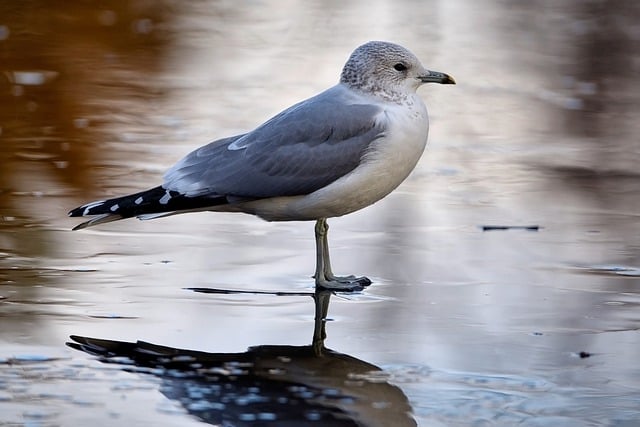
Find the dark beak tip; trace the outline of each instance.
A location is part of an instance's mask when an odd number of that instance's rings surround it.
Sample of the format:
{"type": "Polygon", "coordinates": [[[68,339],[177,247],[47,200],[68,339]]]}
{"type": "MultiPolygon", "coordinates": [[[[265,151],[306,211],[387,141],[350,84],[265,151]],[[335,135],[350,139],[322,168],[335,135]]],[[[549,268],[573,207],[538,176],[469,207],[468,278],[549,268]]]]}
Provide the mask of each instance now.
{"type": "Polygon", "coordinates": [[[430,74],[420,77],[423,83],[429,83],[450,84],[456,84],[455,79],[449,75],[445,73],[438,72],[432,71],[430,74]]]}

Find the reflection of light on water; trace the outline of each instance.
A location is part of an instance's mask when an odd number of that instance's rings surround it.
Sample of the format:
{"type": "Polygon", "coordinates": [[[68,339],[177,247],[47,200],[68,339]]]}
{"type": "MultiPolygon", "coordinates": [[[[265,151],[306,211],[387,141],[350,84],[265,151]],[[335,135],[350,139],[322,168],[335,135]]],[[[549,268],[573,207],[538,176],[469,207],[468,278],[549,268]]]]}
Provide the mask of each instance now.
{"type": "MultiPolygon", "coordinates": [[[[430,425],[434,422],[441,422],[445,425],[466,426],[469,420],[474,420],[476,425],[495,425],[500,426],[529,425],[531,414],[535,414],[536,425],[578,425],[584,425],[576,422],[576,413],[589,414],[595,425],[608,425],[612,419],[620,420],[621,425],[633,425],[624,422],[636,417],[632,408],[638,403],[632,397],[627,395],[628,389],[621,388],[609,391],[608,403],[615,402],[625,410],[612,411],[598,403],[603,387],[595,381],[591,384],[567,385],[545,379],[540,376],[498,375],[488,375],[484,373],[441,371],[433,370],[420,366],[390,366],[385,368],[390,377],[391,382],[401,385],[413,398],[415,413],[421,425],[430,425]]],[[[569,354],[565,356],[576,360],[575,364],[586,363],[577,361],[590,356],[584,352],[580,354],[569,354]]]]}
{"type": "Polygon", "coordinates": [[[18,85],[33,86],[43,85],[55,79],[59,74],[59,72],[43,70],[26,70],[24,71],[19,71],[5,72],[5,74],[9,80],[11,82],[18,85]]]}

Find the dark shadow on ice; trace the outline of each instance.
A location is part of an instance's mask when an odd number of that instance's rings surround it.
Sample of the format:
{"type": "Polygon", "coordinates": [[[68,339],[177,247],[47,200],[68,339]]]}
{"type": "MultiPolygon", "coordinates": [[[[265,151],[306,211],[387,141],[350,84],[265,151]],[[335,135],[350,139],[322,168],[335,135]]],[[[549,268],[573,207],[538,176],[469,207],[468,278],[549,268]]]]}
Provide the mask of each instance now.
{"type": "Polygon", "coordinates": [[[272,291],[250,290],[238,290],[232,289],[214,288],[210,288],[194,287],[192,288],[183,288],[186,290],[190,290],[198,293],[219,294],[244,294],[263,295],[286,296],[311,296],[315,298],[314,292],[302,292],[280,291],[272,291]]]}
{"type": "Polygon", "coordinates": [[[173,348],[140,341],[134,343],[75,336],[70,336],[73,341],[66,344],[71,347],[99,357],[100,362],[124,365],[124,370],[152,375],[161,378],[160,391],[168,398],[178,402],[189,413],[210,424],[232,426],[416,426],[407,397],[400,389],[386,381],[379,367],[348,355],[324,347],[326,317],[332,292],[321,290],[312,295],[315,302],[315,318],[312,344],[305,346],[263,345],[252,347],[242,353],[211,353],[173,348]]]}

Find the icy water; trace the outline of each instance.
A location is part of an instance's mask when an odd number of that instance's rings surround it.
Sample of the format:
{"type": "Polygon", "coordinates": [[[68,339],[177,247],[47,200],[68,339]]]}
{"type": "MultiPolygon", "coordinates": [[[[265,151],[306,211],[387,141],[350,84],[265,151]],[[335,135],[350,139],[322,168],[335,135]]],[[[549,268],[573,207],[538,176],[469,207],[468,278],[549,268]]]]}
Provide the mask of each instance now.
{"type": "Polygon", "coordinates": [[[640,422],[640,159],[639,127],[640,7],[635,1],[510,2],[450,0],[446,1],[290,2],[79,2],[0,2],[0,426],[194,426],[206,423],[227,426],[638,426],[640,422]],[[162,172],[190,150],[214,138],[246,131],[293,103],[333,85],[346,58],[357,45],[374,38],[407,45],[430,68],[452,74],[459,84],[420,88],[431,114],[430,145],[415,172],[399,189],[378,204],[348,216],[330,220],[330,242],[336,273],[367,274],[375,283],[360,294],[315,294],[310,276],[314,267],[313,223],[269,223],[244,215],[199,213],[146,222],[130,220],[77,232],[65,212],[85,202],[141,190],[160,183],[162,172]]]}

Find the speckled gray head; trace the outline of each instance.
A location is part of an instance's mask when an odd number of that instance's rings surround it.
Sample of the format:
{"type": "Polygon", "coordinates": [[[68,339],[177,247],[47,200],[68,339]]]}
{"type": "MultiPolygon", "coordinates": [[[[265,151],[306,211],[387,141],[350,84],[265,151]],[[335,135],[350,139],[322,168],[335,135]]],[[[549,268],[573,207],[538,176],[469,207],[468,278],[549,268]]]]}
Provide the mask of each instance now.
{"type": "Polygon", "coordinates": [[[401,98],[408,93],[414,93],[420,85],[431,82],[445,84],[455,84],[454,79],[444,73],[427,70],[413,53],[401,46],[393,43],[381,41],[371,41],[356,48],[349,58],[342,71],[340,82],[354,89],[391,99],[401,98]]]}

